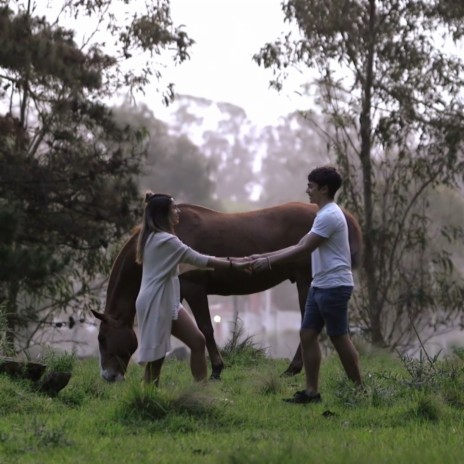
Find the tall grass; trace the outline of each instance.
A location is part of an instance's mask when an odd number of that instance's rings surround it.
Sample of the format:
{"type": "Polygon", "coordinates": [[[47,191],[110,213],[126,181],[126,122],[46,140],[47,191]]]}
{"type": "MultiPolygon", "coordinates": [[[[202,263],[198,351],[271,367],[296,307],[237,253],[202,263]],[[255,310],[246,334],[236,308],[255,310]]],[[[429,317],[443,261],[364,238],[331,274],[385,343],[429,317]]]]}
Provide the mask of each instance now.
{"type": "Polygon", "coordinates": [[[229,366],[238,365],[245,366],[249,366],[266,357],[266,349],[253,341],[253,336],[245,334],[243,323],[239,317],[237,317],[233,322],[233,328],[229,339],[221,350],[221,354],[225,362],[229,366]]]}

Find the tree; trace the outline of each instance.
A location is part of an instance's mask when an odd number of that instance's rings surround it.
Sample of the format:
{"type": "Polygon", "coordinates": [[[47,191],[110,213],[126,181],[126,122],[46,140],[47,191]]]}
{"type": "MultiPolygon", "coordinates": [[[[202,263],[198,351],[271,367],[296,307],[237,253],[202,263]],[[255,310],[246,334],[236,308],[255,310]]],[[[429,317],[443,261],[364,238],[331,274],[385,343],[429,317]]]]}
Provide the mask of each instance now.
{"type": "Polygon", "coordinates": [[[141,168],[138,184],[142,191],[148,189],[158,192],[173,194],[179,202],[189,202],[213,208],[219,208],[219,203],[213,199],[215,183],[211,180],[215,172],[215,165],[210,159],[203,155],[198,147],[184,135],[170,134],[168,126],[163,122],[155,118],[153,112],[143,104],[137,107],[125,106],[113,109],[115,117],[120,123],[129,124],[134,128],[144,129],[148,136],[145,158],[141,168]]]}
{"type": "MultiPolygon", "coordinates": [[[[159,78],[155,60],[163,50],[174,49],[173,59],[180,62],[187,58],[192,41],[183,30],[174,27],[170,18],[169,2],[162,1],[131,14],[130,21],[110,12],[113,5],[128,5],[128,1],[93,0],[63,1],[56,21],[52,23],[36,12],[37,3],[0,0],[0,97],[5,113],[0,119],[0,294],[0,308],[6,315],[7,338],[10,345],[20,342],[21,328],[50,323],[57,308],[65,308],[79,296],[78,306],[84,311],[89,300],[90,286],[98,272],[107,270],[111,261],[110,246],[137,222],[139,203],[136,179],[146,146],[144,141],[145,131],[116,123],[104,100],[120,91],[143,88],[152,75],[159,78]],[[60,25],[60,17],[66,13],[95,24],[97,30],[106,27],[114,41],[111,54],[104,52],[105,44],[96,40],[94,35],[81,37],[82,45],[76,44],[76,34],[60,25]],[[123,64],[137,52],[147,53],[148,65],[126,71],[123,64]]],[[[170,87],[164,97],[169,98],[170,87]]]]}
{"type": "Polygon", "coordinates": [[[215,201],[226,209],[242,209],[248,205],[254,179],[253,168],[255,135],[254,130],[243,109],[235,105],[227,103],[216,103],[206,99],[184,95],[177,95],[173,106],[176,110],[169,125],[170,129],[176,134],[185,135],[192,140],[208,160],[209,165],[214,167],[211,178],[215,185],[215,201]]]}
{"type": "MultiPolygon", "coordinates": [[[[463,174],[464,113],[461,95],[464,83],[463,60],[447,48],[462,43],[464,28],[464,4],[457,0],[328,0],[324,2],[313,0],[291,0],[282,2],[285,19],[296,24],[299,34],[296,38],[290,34],[275,42],[266,44],[255,57],[258,64],[276,69],[275,85],[279,87],[289,67],[303,65],[317,73],[318,103],[333,127],[325,133],[345,180],[340,200],[358,216],[362,223],[365,247],[362,268],[362,282],[358,307],[358,322],[370,332],[372,342],[379,345],[408,346],[415,336],[412,328],[433,329],[433,315],[440,314],[440,319],[448,326],[456,324],[456,318],[462,318],[461,305],[464,294],[462,277],[457,271],[447,250],[436,248],[429,233],[428,196],[440,186],[456,187],[463,174]]],[[[462,230],[456,229],[451,233],[443,227],[441,233],[452,241],[461,236],[462,230]]]]}
{"type": "Polygon", "coordinates": [[[259,202],[263,207],[290,201],[309,201],[306,192],[307,175],[312,168],[330,161],[329,155],[326,151],[323,139],[310,122],[305,119],[299,112],[294,112],[281,119],[278,125],[265,127],[260,137],[261,144],[266,147],[266,153],[262,160],[262,166],[258,176],[260,185],[262,189],[259,202]]]}

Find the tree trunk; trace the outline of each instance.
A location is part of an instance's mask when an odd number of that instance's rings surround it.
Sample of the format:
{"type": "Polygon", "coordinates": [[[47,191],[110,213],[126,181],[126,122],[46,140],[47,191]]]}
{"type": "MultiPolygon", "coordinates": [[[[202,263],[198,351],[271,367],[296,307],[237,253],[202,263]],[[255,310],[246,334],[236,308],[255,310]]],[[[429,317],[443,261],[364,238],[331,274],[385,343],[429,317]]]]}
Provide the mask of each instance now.
{"type": "Polygon", "coordinates": [[[17,298],[19,291],[19,282],[15,279],[9,282],[8,289],[8,293],[6,303],[6,337],[7,349],[14,351],[15,341],[16,326],[17,316],[17,298]]]}
{"type": "Polygon", "coordinates": [[[369,310],[371,324],[372,342],[377,345],[384,345],[380,322],[381,306],[378,300],[378,289],[376,277],[374,257],[374,230],[373,207],[373,179],[371,155],[371,137],[372,123],[371,119],[372,101],[373,72],[375,49],[375,19],[376,15],[375,0],[370,0],[370,39],[366,64],[366,79],[363,87],[362,106],[362,111],[360,117],[360,132],[361,146],[360,155],[363,183],[364,215],[363,235],[364,241],[364,253],[363,266],[366,276],[369,310]]]}

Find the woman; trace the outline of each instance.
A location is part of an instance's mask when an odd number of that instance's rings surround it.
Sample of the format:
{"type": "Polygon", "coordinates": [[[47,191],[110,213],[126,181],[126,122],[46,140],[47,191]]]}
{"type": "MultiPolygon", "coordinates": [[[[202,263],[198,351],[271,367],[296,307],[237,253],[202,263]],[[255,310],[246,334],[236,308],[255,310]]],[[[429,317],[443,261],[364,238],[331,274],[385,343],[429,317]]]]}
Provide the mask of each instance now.
{"type": "Polygon", "coordinates": [[[147,192],[145,198],[145,206],[142,225],[137,244],[136,261],[142,265],[142,282],[136,302],[136,310],[140,341],[138,357],[139,364],[146,364],[144,379],[145,383],[153,383],[158,386],[161,368],[167,352],[171,349],[170,340],[171,334],[187,345],[191,351],[190,364],[193,377],[198,381],[206,380],[207,368],[205,349],[205,338],[180,302],[180,285],[178,277],[178,264],[183,263],[202,268],[225,269],[233,267],[244,270],[249,267],[248,263],[235,261],[228,258],[218,258],[198,253],[183,243],[174,233],[174,228],[179,222],[179,209],[172,197],[165,194],[155,194],[147,192]]]}

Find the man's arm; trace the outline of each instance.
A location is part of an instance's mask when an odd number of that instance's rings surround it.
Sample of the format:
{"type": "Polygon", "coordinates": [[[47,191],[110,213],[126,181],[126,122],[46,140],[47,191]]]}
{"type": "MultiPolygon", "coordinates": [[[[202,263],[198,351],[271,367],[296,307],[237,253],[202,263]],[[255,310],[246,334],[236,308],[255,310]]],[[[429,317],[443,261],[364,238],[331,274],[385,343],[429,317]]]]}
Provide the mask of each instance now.
{"type": "Polygon", "coordinates": [[[297,245],[278,250],[274,252],[261,255],[255,257],[252,266],[253,271],[258,272],[268,269],[271,269],[273,265],[282,264],[296,259],[306,253],[314,251],[318,247],[326,240],[326,238],[311,232],[304,236],[297,245]]]}

